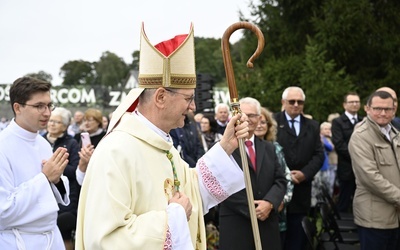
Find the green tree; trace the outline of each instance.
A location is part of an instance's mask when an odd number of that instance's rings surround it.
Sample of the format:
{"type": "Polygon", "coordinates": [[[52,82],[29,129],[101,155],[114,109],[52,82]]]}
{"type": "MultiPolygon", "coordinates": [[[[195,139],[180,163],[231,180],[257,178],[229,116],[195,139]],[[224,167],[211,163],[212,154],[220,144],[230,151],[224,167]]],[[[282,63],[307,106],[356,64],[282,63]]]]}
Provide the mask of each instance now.
{"type": "Polygon", "coordinates": [[[344,95],[350,91],[354,91],[355,87],[351,82],[350,77],[345,74],[345,70],[341,69],[337,71],[335,69],[336,66],[333,60],[326,61],[326,51],[321,50],[320,46],[310,39],[309,40],[309,45],[306,46],[306,53],[299,81],[299,86],[305,91],[307,96],[312,97],[306,99],[306,104],[304,112],[312,115],[314,119],[321,121],[325,121],[330,113],[342,112],[342,108],[341,105],[344,95]],[[330,93],[336,93],[332,96],[330,93]]]}
{"type": "Polygon", "coordinates": [[[98,76],[97,83],[104,86],[120,86],[124,83],[128,73],[129,69],[127,65],[122,58],[119,57],[115,54],[111,52],[107,51],[102,54],[102,55],[99,61],[95,66],[96,71],[98,76]]]}
{"type": "MultiPolygon", "coordinates": [[[[260,100],[262,104],[276,111],[276,106],[281,104],[270,104],[270,100],[277,100],[285,87],[296,85],[304,88],[307,96],[306,111],[312,114],[317,120],[324,121],[329,113],[342,110],[342,98],[347,90],[357,90],[361,97],[365,97],[377,88],[385,85],[396,89],[398,85],[400,60],[400,50],[398,45],[400,41],[400,17],[397,13],[400,9],[400,3],[396,1],[355,0],[261,0],[256,4],[251,4],[251,10],[252,16],[247,20],[258,25],[264,34],[266,42],[265,51],[262,57],[256,61],[256,69],[252,75],[240,69],[236,71],[239,82],[240,95],[252,95],[260,100]]],[[[254,49],[253,42],[256,38],[249,32],[244,32],[241,50],[246,54],[251,54],[254,49]]],[[[239,56],[238,63],[243,64],[245,60],[239,56]]]]}
{"type": "Polygon", "coordinates": [[[357,85],[361,95],[365,97],[378,87],[385,85],[393,88],[397,88],[400,75],[399,67],[400,65],[400,50],[398,45],[400,42],[400,17],[398,13],[400,9],[400,3],[396,1],[362,0],[343,0],[339,1],[331,0],[325,1],[320,11],[320,15],[313,18],[313,25],[316,29],[317,33],[315,37],[318,43],[322,45],[327,52],[328,58],[332,58],[337,64],[339,68],[346,67],[346,73],[350,75],[353,82],[357,85]]]}
{"type": "Polygon", "coordinates": [[[35,78],[46,81],[51,83],[53,79],[52,75],[48,73],[47,73],[44,71],[40,71],[37,73],[31,73],[24,75],[27,76],[35,78]]]}
{"type": "Polygon", "coordinates": [[[133,70],[139,70],[139,63],[140,55],[140,51],[134,51],[132,54],[132,62],[130,66],[129,64],[129,68],[133,70]]]}
{"type": "Polygon", "coordinates": [[[61,67],[60,71],[60,75],[63,79],[62,85],[67,86],[82,85],[86,85],[93,84],[95,81],[96,77],[96,73],[94,67],[94,63],[88,62],[89,61],[78,60],[74,60],[66,63],[61,67]]]}
{"type": "Polygon", "coordinates": [[[196,71],[199,73],[206,73],[212,76],[215,82],[218,83],[222,81],[225,77],[225,73],[222,59],[221,46],[221,39],[207,38],[195,37],[195,55],[196,71]]]}

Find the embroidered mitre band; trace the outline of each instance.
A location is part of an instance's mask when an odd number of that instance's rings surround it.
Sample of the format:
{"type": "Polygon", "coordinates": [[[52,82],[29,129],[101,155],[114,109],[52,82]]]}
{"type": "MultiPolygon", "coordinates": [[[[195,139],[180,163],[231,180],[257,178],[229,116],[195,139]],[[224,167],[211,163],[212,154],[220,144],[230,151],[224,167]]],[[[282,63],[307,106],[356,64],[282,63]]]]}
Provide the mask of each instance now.
{"type": "Polygon", "coordinates": [[[194,36],[193,25],[191,25],[189,34],[176,36],[172,39],[160,43],[154,46],[151,44],[146,35],[144,29],[144,24],[142,23],[140,46],[139,75],[139,87],[144,88],[156,88],[160,87],[175,88],[196,88],[196,74],[195,67],[194,44],[194,36]]]}

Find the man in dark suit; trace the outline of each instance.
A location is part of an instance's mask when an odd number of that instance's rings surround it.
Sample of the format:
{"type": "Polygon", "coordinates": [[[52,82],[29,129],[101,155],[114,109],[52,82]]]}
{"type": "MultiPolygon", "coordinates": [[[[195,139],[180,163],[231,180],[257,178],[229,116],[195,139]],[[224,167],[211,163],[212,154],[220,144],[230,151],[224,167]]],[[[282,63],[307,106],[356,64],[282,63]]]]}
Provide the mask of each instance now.
{"type": "MultiPolygon", "coordinates": [[[[253,190],[254,200],[262,247],[263,250],[281,250],[279,225],[278,216],[278,208],[284,197],[287,183],[282,168],[279,164],[275,149],[273,144],[254,136],[254,132],[259,122],[261,109],[260,104],[256,99],[248,97],[240,100],[240,107],[243,113],[247,115],[249,126],[249,136],[245,143],[248,154],[247,160],[249,165],[251,184],[253,190]],[[252,155],[256,156],[253,159],[255,164],[252,163],[252,155]],[[253,145],[249,145],[250,141],[253,145]]],[[[251,250],[255,249],[253,233],[251,224],[248,201],[245,188],[231,196],[220,205],[220,249],[224,250],[251,250]]],[[[232,155],[241,168],[242,167],[240,153],[237,149],[232,155]]]]}
{"type": "Polygon", "coordinates": [[[348,149],[348,144],[356,123],[364,118],[357,114],[360,108],[360,98],[358,94],[354,92],[351,92],[345,95],[343,105],[345,112],[339,117],[332,121],[332,141],[338,156],[337,176],[339,183],[339,197],[337,206],[340,212],[350,212],[352,207],[352,201],[356,187],[355,182],[355,178],[352,167],[351,158],[348,149]]]}
{"type": "Polygon", "coordinates": [[[302,227],[301,221],[304,216],[308,215],[311,204],[311,183],[315,175],[322,166],[324,158],[324,154],[320,138],[319,124],[316,121],[306,118],[302,115],[305,101],[305,95],[302,89],[298,87],[292,86],[284,90],[281,101],[283,109],[282,112],[275,114],[275,118],[278,124],[277,142],[282,146],[286,161],[291,173],[294,186],[292,199],[287,208],[287,231],[284,249],[305,249],[307,240],[302,227]]]}

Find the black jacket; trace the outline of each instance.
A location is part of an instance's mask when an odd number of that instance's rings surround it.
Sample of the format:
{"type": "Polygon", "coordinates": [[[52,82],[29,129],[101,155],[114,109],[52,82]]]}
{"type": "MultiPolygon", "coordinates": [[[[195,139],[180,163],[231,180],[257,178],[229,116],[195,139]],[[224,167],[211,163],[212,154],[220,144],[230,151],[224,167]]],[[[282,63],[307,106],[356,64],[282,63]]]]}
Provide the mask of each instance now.
{"type": "Polygon", "coordinates": [[[176,149],[180,145],[181,147],[181,155],[184,160],[188,163],[191,168],[195,167],[198,159],[205,153],[201,143],[199,137],[198,131],[195,123],[186,116],[185,121],[184,127],[174,129],[170,131],[170,135],[173,140],[173,144],[176,149]]]}
{"type": "MultiPolygon", "coordinates": [[[[248,156],[247,161],[249,165],[251,183],[253,191],[254,200],[266,200],[272,203],[274,207],[270,214],[269,218],[264,221],[257,220],[258,222],[263,249],[275,249],[280,250],[279,223],[277,210],[285,194],[287,182],[282,168],[279,163],[273,144],[255,137],[256,161],[256,173],[253,169],[248,156]]],[[[220,204],[219,216],[220,238],[220,249],[240,250],[245,249],[255,249],[254,244],[248,204],[246,190],[244,189],[232,195],[220,204]]],[[[242,164],[239,149],[236,149],[232,155],[242,169],[242,164]]]]}
{"type": "MultiPolygon", "coordinates": [[[[352,169],[351,158],[348,149],[348,144],[354,129],[354,126],[344,112],[340,117],[336,118],[332,121],[332,141],[335,147],[335,150],[338,156],[338,160],[337,175],[338,179],[346,181],[355,180],[355,177],[352,169]]],[[[364,117],[358,116],[358,120],[361,121],[364,117]]]]}
{"type": "MultiPolygon", "coordinates": [[[[76,169],[79,163],[79,154],[80,148],[77,141],[74,138],[67,134],[67,131],[65,131],[62,137],[56,139],[53,145],[50,143],[54,152],[57,148],[62,147],[66,148],[69,154],[68,163],[67,167],[64,170],[64,175],[69,179],[70,193],[69,197],[70,199],[70,203],[67,207],[59,204],[59,209],[60,207],[59,213],[68,212],[73,212],[76,216],[80,190],[80,186],[76,180],[76,169]]],[[[47,140],[47,132],[42,136],[47,140]]]]}
{"type": "Polygon", "coordinates": [[[287,212],[290,213],[308,213],[311,205],[311,183],[315,175],[321,169],[324,159],[324,153],[320,137],[320,130],[318,122],[314,120],[308,119],[301,115],[300,122],[300,131],[298,136],[296,136],[290,127],[283,111],[274,115],[278,125],[277,141],[283,148],[286,162],[290,170],[301,170],[307,179],[299,184],[295,184],[294,187],[292,199],[288,205],[287,212]]]}

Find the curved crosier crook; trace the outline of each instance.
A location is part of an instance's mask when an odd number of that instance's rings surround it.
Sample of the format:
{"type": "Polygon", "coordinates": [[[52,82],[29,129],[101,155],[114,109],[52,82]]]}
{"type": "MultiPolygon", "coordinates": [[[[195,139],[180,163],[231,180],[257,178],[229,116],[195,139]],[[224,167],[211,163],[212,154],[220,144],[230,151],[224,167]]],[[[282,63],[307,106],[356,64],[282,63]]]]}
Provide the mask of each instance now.
{"type": "MultiPolygon", "coordinates": [[[[248,59],[247,65],[248,69],[253,67],[253,60],[257,58],[261,53],[264,47],[264,37],[260,29],[253,24],[246,22],[237,22],[227,28],[223,35],[221,43],[224,64],[229,90],[231,102],[231,106],[234,114],[241,113],[239,102],[232,63],[230,53],[230,48],[229,39],[232,33],[239,29],[248,29],[252,31],[257,35],[258,41],[258,45],[256,50],[252,56],[248,59]]],[[[253,192],[251,183],[246,151],[244,145],[244,139],[239,139],[239,147],[242,163],[242,169],[243,169],[247,198],[249,207],[250,217],[253,233],[256,250],[262,250],[261,241],[255,209],[253,192]]]]}
{"type": "Polygon", "coordinates": [[[237,22],[228,27],[224,33],[222,38],[221,45],[225,70],[231,99],[231,102],[237,102],[238,95],[235,80],[233,68],[230,53],[230,49],[229,38],[236,30],[241,29],[248,29],[254,32],[258,39],[258,45],[256,50],[247,62],[247,68],[253,68],[253,62],[261,53],[264,48],[264,37],[260,29],[255,25],[248,22],[237,22]]]}

